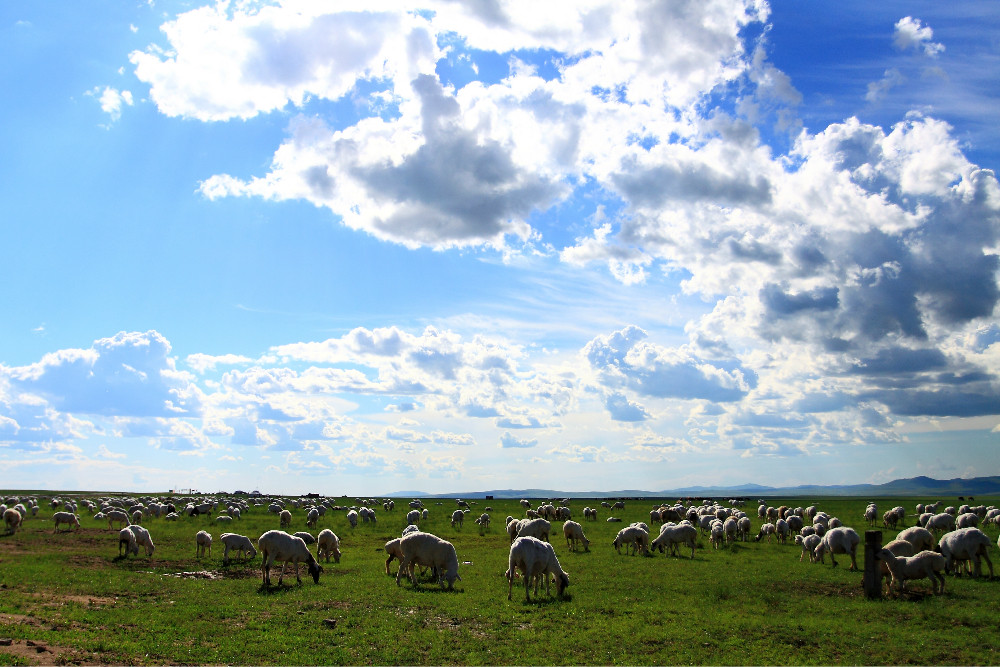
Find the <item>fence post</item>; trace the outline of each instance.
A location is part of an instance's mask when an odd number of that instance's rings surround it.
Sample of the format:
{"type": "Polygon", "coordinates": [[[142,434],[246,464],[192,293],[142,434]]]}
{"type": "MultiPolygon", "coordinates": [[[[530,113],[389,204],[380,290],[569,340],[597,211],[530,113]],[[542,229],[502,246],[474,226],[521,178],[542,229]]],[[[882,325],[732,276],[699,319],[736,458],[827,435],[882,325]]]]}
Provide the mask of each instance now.
{"type": "Polygon", "coordinates": [[[879,599],[881,595],[881,577],[879,563],[877,556],[882,547],[882,532],[878,530],[867,530],[865,534],[865,546],[864,563],[863,586],[865,594],[868,599],[879,599]]]}

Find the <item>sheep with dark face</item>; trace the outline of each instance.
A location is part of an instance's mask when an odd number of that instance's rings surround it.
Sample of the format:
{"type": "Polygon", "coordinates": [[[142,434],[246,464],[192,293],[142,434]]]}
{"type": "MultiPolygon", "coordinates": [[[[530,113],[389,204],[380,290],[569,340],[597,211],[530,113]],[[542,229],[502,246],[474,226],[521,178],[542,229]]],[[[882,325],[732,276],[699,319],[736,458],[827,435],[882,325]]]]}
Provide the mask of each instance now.
{"type": "Polygon", "coordinates": [[[262,556],[262,577],[264,586],[270,586],[270,568],[273,562],[282,562],[278,585],[282,583],[283,575],[288,563],[294,563],[297,582],[301,584],[301,578],[299,574],[299,562],[306,562],[309,574],[313,577],[314,583],[318,583],[322,568],[315,559],[302,539],[280,530],[271,530],[258,537],[258,548],[262,556]]]}

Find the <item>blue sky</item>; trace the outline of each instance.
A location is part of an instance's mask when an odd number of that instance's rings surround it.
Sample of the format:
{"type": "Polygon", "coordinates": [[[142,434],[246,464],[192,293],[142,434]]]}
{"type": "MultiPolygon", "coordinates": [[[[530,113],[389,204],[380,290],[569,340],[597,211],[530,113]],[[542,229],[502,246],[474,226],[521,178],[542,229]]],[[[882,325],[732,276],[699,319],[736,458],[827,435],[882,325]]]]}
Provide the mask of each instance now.
{"type": "Polygon", "coordinates": [[[535,487],[582,491],[705,485],[881,482],[916,475],[951,477],[1000,474],[1000,321],[997,103],[1000,13],[991,3],[703,1],[656,3],[580,3],[218,3],[5,3],[0,9],[0,80],[8,104],[0,106],[3,314],[0,330],[0,465],[16,488],[155,490],[256,488],[271,493],[383,494],[405,489],[439,492],[535,487]]]}

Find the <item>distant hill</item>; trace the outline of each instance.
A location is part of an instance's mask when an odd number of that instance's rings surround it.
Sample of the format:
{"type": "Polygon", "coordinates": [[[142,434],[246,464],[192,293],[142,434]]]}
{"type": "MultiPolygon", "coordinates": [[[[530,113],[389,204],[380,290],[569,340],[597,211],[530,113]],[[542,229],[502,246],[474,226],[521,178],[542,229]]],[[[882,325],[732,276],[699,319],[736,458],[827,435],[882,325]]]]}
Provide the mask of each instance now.
{"type": "Polygon", "coordinates": [[[772,487],[749,483],[735,486],[695,486],[656,491],[631,489],[606,491],[570,492],[547,489],[506,489],[440,494],[428,494],[415,491],[394,492],[386,495],[396,497],[450,498],[483,498],[490,496],[499,499],[522,498],[589,498],[620,497],[624,498],[647,497],[734,497],[801,496],[851,496],[874,497],[897,496],[973,496],[1000,495],[1000,476],[939,480],[923,476],[904,479],[898,479],[882,484],[833,485],[803,485],[791,487],[772,487]]]}

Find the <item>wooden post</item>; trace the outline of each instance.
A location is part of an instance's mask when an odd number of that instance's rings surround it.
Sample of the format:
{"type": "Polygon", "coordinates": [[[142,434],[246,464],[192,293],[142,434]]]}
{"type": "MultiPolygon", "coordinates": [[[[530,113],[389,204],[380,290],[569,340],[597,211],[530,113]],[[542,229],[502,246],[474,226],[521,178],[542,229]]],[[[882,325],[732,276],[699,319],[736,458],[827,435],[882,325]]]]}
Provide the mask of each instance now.
{"type": "Polygon", "coordinates": [[[864,563],[863,586],[865,594],[868,599],[881,599],[881,580],[879,562],[877,555],[882,547],[882,532],[878,530],[870,530],[865,532],[865,544],[864,563]]]}

